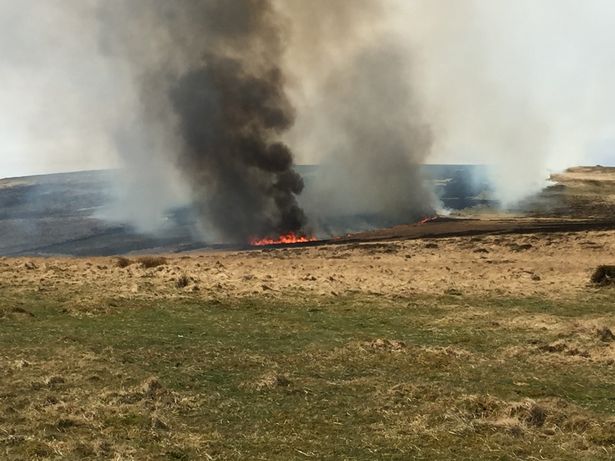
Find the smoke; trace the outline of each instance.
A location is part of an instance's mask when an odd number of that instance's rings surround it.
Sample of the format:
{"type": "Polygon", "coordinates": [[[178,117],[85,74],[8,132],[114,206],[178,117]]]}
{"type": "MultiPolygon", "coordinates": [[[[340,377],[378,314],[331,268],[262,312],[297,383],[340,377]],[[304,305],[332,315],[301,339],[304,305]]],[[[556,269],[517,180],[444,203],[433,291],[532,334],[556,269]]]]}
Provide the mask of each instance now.
{"type": "Polygon", "coordinates": [[[322,230],[334,233],[367,226],[406,223],[433,214],[436,202],[420,173],[420,166],[430,154],[432,139],[429,123],[424,116],[413,71],[414,61],[403,44],[402,36],[391,33],[388,27],[392,8],[385,2],[339,0],[333,3],[320,0],[313,2],[284,2],[294,25],[291,46],[293,53],[286,59],[292,74],[297,76],[292,94],[298,108],[299,120],[291,135],[293,145],[320,163],[320,170],[309,184],[302,201],[312,222],[322,230]]]}
{"type": "Polygon", "coordinates": [[[513,203],[541,187],[550,170],[590,161],[593,149],[608,159],[615,146],[615,93],[610,89],[615,76],[613,20],[615,9],[609,0],[520,0],[514,3],[506,0],[121,0],[0,0],[3,62],[0,77],[0,101],[7,109],[0,114],[1,167],[36,172],[122,166],[117,205],[105,215],[150,230],[162,225],[167,209],[190,202],[198,211],[203,233],[235,241],[310,228],[306,221],[318,229],[335,215],[377,215],[381,223],[407,222],[430,212],[437,205],[419,172],[421,162],[490,164],[496,193],[503,203],[513,203]],[[302,183],[294,163],[321,163],[320,173],[302,183]]]}
{"type": "Polygon", "coordinates": [[[89,32],[96,28],[96,22],[86,1],[74,3],[70,9],[60,0],[15,2],[10,0],[0,0],[0,51],[2,55],[0,66],[0,138],[0,176],[17,175],[107,167],[118,164],[113,147],[107,134],[125,106],[117,91],[125,85],[121,77],[107,72],[105,60],[92,51],[96,49],[96,38],[89,32]]]}
{"type": "Polygon", "coordinates": [[[596,146],[611,145],[611,161],[615,161],[613,136],[615,132],[615,94],[611,89],[615,71],[615,64],[610,51],[615,44],[612,22],[615,18],[615,6],[607,0],[521,0],[513,2],[505,0],[416,0],[398,3],[399,12],[394,19],[396,29],[402,30],[415,62],[421,63],[415,69],[426,116],[432,127],[434,142],[430,163],[477,163],[489,165],[496,195],[504,205],[513,204],[543,187],[550,172],[574,165],[595,161],[596,146]]]}
{"type": "Polygon", "coordinates": [[[414,166],[418,163],[486,164],[497,199],[505,206],[512,205],[544,187],[550,173],[572,165],[593,162],[599,149],[602,162],[610,145],[611,163],[615,162],[615,94],[611,89],[615,65],[609,51],[615,44],[615,36],[610,25],[615,17],[615,8],[609,1],[551,0],[491,1],[465,0],[390,0],[374,2],[331,2],[334,11],[323,24],[314,17],[319,9],[300,9],[299,17],[307,14],[309,26],[299,26],[299,45],[294,47],[291,68],[300,68],[301,88],[292,90],[300,114],[291,140],[309,160],[343,165],[327,180],[322,180],[316,189],[307,188],[306,207],[312,216],[314,210],[372,210],[378,207],[390,216],[390,209],[404,210],[397,200],[391,200],[387,192],[401,189],[409,207],[421,214],[420,204],[434,204],[427,198],[414,166]],[[405,148],[389,150],[382,145],[370,156],[370,143],[364,140],[371,127],[374,140],[395,124],[407,137],[396,144],[405,148]],[[363,124],[353,133],[345,121],[347,116],[358,118],[364,113],[363,124]],[[305,43],[328,43],[320,55],[305,43]],[[396,171],[401,171],[415,187],[397,181],[396,171]],[[380,110],[378,116],[369,118],[373,107],[380,110]],[[383,90],[393,96],[387,106],[383,90]],[[399,170],[399,158],[405,159],[406,167],[399,170]]]}
{"type": "Polygon", "coordinates": [[[161,226],[166,209],[184,201],[186,197],[168,154],[167,136],[153,124],[143,119],[137,82],[125,54],[112,55],[104,51],[103,37],[111,35],[112,24],[105,22],[100,13],[103,4],[97,0],[26,0],[19,2],[0,0],[1,50],[3,58],[0,68],[0,105],[5,109],[0,112],[0,177],[122,167],[115,178],[114,201],[108,209],[97,211],[100,217],[133,224],[140,229],[149,231],[161,226]]]}
{"type": "Polygon", "coordinates": [[[412,80],[411,72],[403,55],[391,45],[362,50],[346,68],[337,69],[322,89],[322,100],[318,109],[329,133],[319,137],[318,148],[324,155],[321,161],[321,170],[306,198],[308,211],[325,223],[335,216],[369,216],[371,225],[388,225],[414,221],[433,214],[435,199],[429,192],[420,173],[420,166],[429,155],[432,142],[430,127],[423,118],[409,84],[412,80]]]}
{"type": "Polygon", "coordinates": [[[275,138],[292,124],[293,113],[282,91],[282,78],[279,69],[274,68],[262,75],[251,75],[244,70],[239,60],[209,55],[203,67],[185,74],[172,90],[172,103],[180,118],[181,132],[187,144],[180,159],[197,190],[198,204],[225,236],[242,240],[256,236],[277,235],[300,231],[305,223],[305,217],[294,198],[303,191],[303,180],[293,169],[293,159],[289,148],[275,138]]]}
{"type": "Polygon", "coordinates": [[[230,241],[246,241],[253,238],[301,231],[307,221],[295,198],[303,189],[303,181],[293,168],[293,156],[288,146],[281,142],[280,136],[292,126],[295,114],[285,92],[285,76],[281,66],[284,30],[270,2],[261,0],[199,1],[180,0],[172,2],[153,0],[138,0],[129,3],[123,2],[106,3],[102,11],[108,33],[105,43],[109,53],[127,57],[138,85],[144,120],[167,142],[166,154],[188,182],[194,206],[199,210],[204,229],[230,241]],[[140,39],[135,44],[129,40],[137,26],[140,39]]]}
{"type": "Polygon", "coordinates": [[[432,138],[414,94],[412,71],[398,39],[386,33],[386,14],[379,2],[360,0],[270,2],[265,0],[187,1],[137,0],[130,2],[106,2],[100,14],[107,33],[103,41],[105,50],[111,55],[127,59],[139,88],[143,119],[167,144],[166,152],[188,183],[205,231],[233,241],[305,231],[307,220],[297,201],[305,185],[293,167],[294,157],[289,146],[322,164],[318,178],[310,183],[302,202],[317,230],[333,215],[377,215],[379,224],[412,221],[432,212],[433,199],[418,171],[429,152],[432,138]],[[132,40],[135,30],[148,39],[132,40]]]}

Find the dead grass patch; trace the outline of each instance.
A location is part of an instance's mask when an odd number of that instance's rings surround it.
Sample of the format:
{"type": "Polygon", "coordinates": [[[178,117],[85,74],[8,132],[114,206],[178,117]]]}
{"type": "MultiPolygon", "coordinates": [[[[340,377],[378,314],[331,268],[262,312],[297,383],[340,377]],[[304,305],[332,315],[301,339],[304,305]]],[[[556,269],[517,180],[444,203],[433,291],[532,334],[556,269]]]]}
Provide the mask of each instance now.
{"type": "Polygon", "coordinates": [[[559,432],[569,433],[589,439],[597,434],[611,433],[610,422],[600,421],[588,415],[586,411],[559,399],[549,399],[538,401],[531,399],[510,402],[487,395],[485,396],[466,396],[456,403],[455,407],[466,421],[478,429],[487,428],[511,432],[518,437],[526,432],[538,432],[546,436],[552,436],[559,432]]]}
{"type": "Polygon", "coordinates": [[[580,348],[576,345],[568,343],[564,341],[557,341],[552,343],[538,346],[537,349],[540,352],[556,354],[560,354],[570,356],[576,356],[584,358],[590,358],[591,354],[586,350],[580,348]]]}
{"type": "Polygon", "coordinates": [[[263,391],[266,390],[272,390],[278,388],[286,388],[291,386],[292,382],[286,375],[275,372],[268,372],[255,380],[242,383],[240,387],[251,390],[263,391]]]}
{"type": "Polygon", "coordinates": [[[166,257],[160,256],[145,256],[137,258],[137,261],[142,267],[147,269],[167,265],[168,261],[166,257]]]}
{"type": "Polygon", "coordinates": [[[135,263],[127,257],[120,256],[122,257],[119,257],[115,258],[114,263],[116,267],[121,268],[125,268],[135,263]]]}
{"type": "Polygon", "coordinates": [[[597,329],[597,335],[599,339],[603,342],[607,343],[615,341],[615,336],[611,330],[608,327],[604,326],[602,327],[597,329]]]}
{"type": "Polygon", "coordinates": [[[175,283],[175,284],[178,289],[182,289],[188,287],[188,286],[192,281],[192,280],[188,275],[184,274],[182,274],[182,275],[178,277],[175,283]]]}
{"type": "Polygon", "coordinates": [[[395,352],[400,352],[407,347],[405,342],[397,340],[391,340],[378,338],[378,339],[364,343],[363,344],[364,348],[378,351],[395,352]]]}

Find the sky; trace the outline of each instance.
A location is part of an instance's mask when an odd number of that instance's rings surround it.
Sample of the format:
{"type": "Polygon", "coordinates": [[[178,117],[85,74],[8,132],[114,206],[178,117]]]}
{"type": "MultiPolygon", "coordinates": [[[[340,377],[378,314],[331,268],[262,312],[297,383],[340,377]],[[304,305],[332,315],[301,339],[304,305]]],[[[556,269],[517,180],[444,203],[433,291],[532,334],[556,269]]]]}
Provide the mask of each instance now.
{"type": "MultiPolygon", "coordinates": [[[[615,1],[600,0],[381,0],[391,11],[388,26],[403,46],[414,71],[412,84],[424,107],[424,116],[432,125],[434,144],[430,163],[499,163],[506,169],[536,165],[538,173],[579,163],[615,165],[615,53],[615,1]]],[[[100,41],[100,17],[95,14],[97,0],[0,0],[0,171],[0,177],[114,167],[122,165],[118,134],[135,122],[137,96],[131,76],[121,63],[106,55],[100,41]]],[[[296,159],[300,163],[319,162],[319,153],[300,148],[296,159]]]]}
{"type": "Polygon", "coordinates": [[[110,167],[117,164],[112,138],[109,134],[119,109],[124,105],[122,87],[124,83],[111,66],[111,62],[97,53],[96,19],[78,6],[89,2],[53,0],[16,2],[11,0],[0,0],[0,51],[2,58],[0,65],[0,176],[14,176],[41,173],[110,167]]]}

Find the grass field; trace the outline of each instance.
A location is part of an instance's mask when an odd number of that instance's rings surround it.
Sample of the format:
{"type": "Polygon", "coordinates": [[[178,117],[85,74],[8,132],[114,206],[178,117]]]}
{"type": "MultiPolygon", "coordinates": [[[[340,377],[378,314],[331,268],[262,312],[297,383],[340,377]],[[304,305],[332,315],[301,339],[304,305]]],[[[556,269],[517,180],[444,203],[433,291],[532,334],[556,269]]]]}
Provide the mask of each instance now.
{"type": "Polygon", "coordinates": [[[289,293],[280,299],[260,297],[221,301],[188,297],[150,300],[103,299],[80,310],[69,292],[19,294],[6,287],[0,289],[0,458],[14,460],[54,459],[173,460],[253,460],[326,459],[332,460],[415,459],[513,460],[517,459],[608,460],[615,458],[615,339],[608,327],[615,325],[615,296],[610,288],[571,301],[512,298],[421,295],[388,299],[368,296],[322,297],[289,293]]]}

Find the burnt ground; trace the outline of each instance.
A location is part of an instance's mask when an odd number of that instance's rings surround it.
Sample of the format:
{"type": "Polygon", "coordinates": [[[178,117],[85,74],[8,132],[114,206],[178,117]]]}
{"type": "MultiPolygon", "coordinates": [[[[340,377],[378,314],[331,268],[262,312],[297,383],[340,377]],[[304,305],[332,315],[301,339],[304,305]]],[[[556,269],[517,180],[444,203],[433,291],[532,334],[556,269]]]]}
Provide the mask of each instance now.
{"type": "Polygon", "coordinates": [[[400,225],[395,227],[348,235],[331,241],[341,243],[367,241],[390,240],[419,239],[490,235],[523,234],[575,232],[610,230],[615,229],[615,219],[598,218],[594,219],[567,219],[547,218],[537,219],[521,217],[504,219],[492,218],[449,218],[437,217],[431,221],[421,224],[400,225]]]}
{"type": "MultiPolygon", "coordinates": [[[[208,247],[221,248],[213,244],[195,239],[197,220],[188,207],[170,210],[167,219],[168,225],[157,234],[142,234],[126,224],[110,222],[98,218],[113,199],[111,192],[115,171],[74,173],[0,180],[0,255],[49,255],[104,256],[138,252],[179,252],[208,247]]],[[[398,239],[510,233],[553,232],[612,229],[615,213],[615,168],[591,167],[577,167],[552,177],[554,184],[539,194],[526,200],[513,214],[498,211],[495,203],[484,199],[488,185],[484,182],[476,182],[476,177],[486,173],[478,167],[447,166],[427,165],[425,170],[443,203],[454,211],[455,219],[441,218],[425,225],[409,224],[369,231],[357,232],[362,226],[355,227],[355,233],[322,242],[398,239]]],[[[318,170],[313,167],[302,167],[308,183],[318,170]]],[[[378,223],[377,217],[362,217],[356,222],[371,222],[371,227],[378,223]]],[[[349,223],[356,221],[351,217],[346,217],[349,223]]]]}
{"type": "Polygon", "coordinates": [[[578,232],[615,229],[615,168],[603,167],[575,167],[550,177],[553,184],[538,194],[525,200],[509,213],[498,212],[491,207],[480,204],[456,211],[453,218],[440,217],[424,224],[409,224],[344,236],[339,241],[348,241],[429,238],[491,234],[521,234],[563,232],[578,232]]]}
{"type": "MultiPolygon", "coordinates": [[[[213,246],[208,242],[196,240],[194,236],[198,235],[196,218],[188,207],[170,210],[166,218],[168,225],[157,234],[142,234],[124,223],[103,221],[99,217],[114,199],[111,193],[115,172],[86,172],[0,180],[0,255],[51,255],[100,256],[138,252],[178,252],[213,246]]],[[[425,171],[443,204],[453,210],[459,221],[441,219],[424,226],[409,224],[369,232],[364,229],[386,226],[376,216],[334,217],[333,227],[344,228],[344,222],[355,235],[342,237],[339,241],[433,237],[490,233],[541,232],[611,228],[615,209],[613,169],[603,168],[575,168],[553,177],[555,184],[520,205],[514,214],[497,211],[496,204],[488,199],[488,183],[474,180],[486,174],[480,167],[447,166],[427,165],[425,171]]],[[[319,171],[314,167],[301,167],[308,184],[319,171]]]]}
{"type": "Polygon", "coordinates": [[[531,213],[542,216],[565,217],[569,216],[590,218],[615,216],[615,168],[595,166],[597,167],[578,167],[570,168],[562,173],[552,175],[551,180],[555,183],[537,196],[528,200],[525,205],[531,213]]]}

